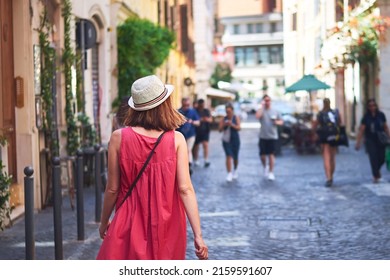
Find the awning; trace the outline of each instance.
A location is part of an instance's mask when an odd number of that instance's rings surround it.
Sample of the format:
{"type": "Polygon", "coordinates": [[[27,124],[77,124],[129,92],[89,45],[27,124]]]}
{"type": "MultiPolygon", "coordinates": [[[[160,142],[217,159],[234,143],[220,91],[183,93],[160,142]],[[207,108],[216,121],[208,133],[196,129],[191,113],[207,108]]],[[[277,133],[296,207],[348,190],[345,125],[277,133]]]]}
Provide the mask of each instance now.
{"type": "Polygon", "coordinates": [[[322,89],[330,89],[331,87],[325,83],[319,80],[313,75],[304,75],[302,78],[290,86],[286,88],[286,93],[290,92],[294,92],[302,90],[310,92],[322,89]]]}
{"type": "Polygon", "coordinates": [[[216,97],[225,99],[229,99],[234,100],[236,96],[235,95],[235,94],[225,91],[209,87],[209,88],[206,89],[205,92],[206,95],[212,97],[216,97]]]}

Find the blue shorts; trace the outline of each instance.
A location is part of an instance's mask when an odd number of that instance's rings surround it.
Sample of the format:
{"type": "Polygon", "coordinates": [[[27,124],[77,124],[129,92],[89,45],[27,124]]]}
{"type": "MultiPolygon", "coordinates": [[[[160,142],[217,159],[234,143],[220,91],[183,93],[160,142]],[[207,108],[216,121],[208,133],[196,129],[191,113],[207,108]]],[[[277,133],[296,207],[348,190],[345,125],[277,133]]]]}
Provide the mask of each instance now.
{"type": "Polygon", "coordinates": [[[226,156],[231,156],[234,160],[238,160],[239,149],[240,147],[240,142],[233,141],[229,142],[226,142],[222,141],[224,150],[226,156]]]}

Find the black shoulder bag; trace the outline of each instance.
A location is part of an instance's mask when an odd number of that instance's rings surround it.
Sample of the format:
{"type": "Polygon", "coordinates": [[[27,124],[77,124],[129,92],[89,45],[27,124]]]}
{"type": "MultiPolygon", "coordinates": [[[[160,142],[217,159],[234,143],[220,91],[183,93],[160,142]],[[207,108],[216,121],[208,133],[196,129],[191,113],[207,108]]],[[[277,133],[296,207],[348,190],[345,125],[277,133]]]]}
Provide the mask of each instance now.
{"type": "Polygon", "coordinates": [[[158,138],[153,148],[149,154],[148,157],[140,171],[130,187],[128,191],[122,201],[116,209],[116,212],[122,206],[125,201],[130,195],[136,184],[140,178],[142,174],[146,168],[153,155],[156,148],[161,141],[162,138],[165,133],[165,130],[158,138]]]}

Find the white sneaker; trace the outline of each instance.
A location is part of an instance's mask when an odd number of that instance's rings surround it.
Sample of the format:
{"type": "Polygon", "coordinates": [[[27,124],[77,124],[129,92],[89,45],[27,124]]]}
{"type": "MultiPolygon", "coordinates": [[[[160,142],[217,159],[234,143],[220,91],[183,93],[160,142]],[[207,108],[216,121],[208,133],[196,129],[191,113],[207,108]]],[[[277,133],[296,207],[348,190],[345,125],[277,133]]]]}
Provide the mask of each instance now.
{"type": "Polygon", "coordinates": [[[195,161],[194,164],[196,167],[200,166],[200,165],[199,161],[195,161]]]}
{"type": "Polygon", "coordinates": [[[234,169],[232,178],[234,179],[238,179],[238,172],[239,171],[235,170],[234,169]]]}
{"type": "Polygon", "coordinates": [[[269,177],[269,168],[267,165],[265,168],[264,166],[263,175],[266,179],[267,178],[269,177]]]}
{"type": "Polygon", "coordinates": [[[275,180],[275,177],[273,173],[271,171],[268,176],[268,180],[273,181],[275,180]]]}
{"type": "Polygon", "coordinates": [[[231,182],[233,178],[233,174],[230,172],[229,172],[226,178],[226,181],[231,182]]]}

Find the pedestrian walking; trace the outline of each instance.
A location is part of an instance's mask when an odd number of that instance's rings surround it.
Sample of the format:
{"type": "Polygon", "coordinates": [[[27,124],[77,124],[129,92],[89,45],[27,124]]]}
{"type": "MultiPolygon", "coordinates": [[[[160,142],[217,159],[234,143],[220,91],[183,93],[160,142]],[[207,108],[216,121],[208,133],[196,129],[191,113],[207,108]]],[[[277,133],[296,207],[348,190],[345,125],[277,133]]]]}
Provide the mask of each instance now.
{"type": "Polygon", "coordinates": [[[368,154],[374,183],[380,182],[382,178],[381,173],[381,168],[385,162],[386,141],[382,142],[380,135],[383,134],[386,139],[386,135],[390,138],[390,132],[387,123],[385,114],[381,111],[379,109],[375,99],[369,99],[367,102],[366,112],[362,118],[360,125],[358,134],[355,146],[356,150],[359,150],[361,145],[362,139],[364,136],[366,150],[368,154]]]}
{"type": "Polygon", "coordinates": [[[241,128],[241,124],[240,117],[234,113],[234,108],[231,103],[227,103],[225,108],[226,112],[226,116],[220,121],[219,126],[219,131],[223,132],[222,141],[223,147],[226,157],[226,165],[227,175],[226,179],[229,183],[234,179],[238,179],[238,169],[237,171],[239,161],[238,160],[240,145],[240,139],[239,132],[241,128]]]}
{"type": "Polygon", "coordinates": [[[181,107],[178,111],[186,118],[186,122],[180,126],[177,130],[183,134],[186,140],[187,144],[188,151],[189,169],[191,175],[193,171],[193,157],[192,150],[194,146],[195,142],[196,134],[196,127],[200,125],[200,120],[197,111],[190,106],[190,100],[187,96],[181,99],[181,107]]]}
{"type": "Polygon", "coordinates": [[[208,259],[208,249],[202,237],[201,228],[196,196],[189,174],[188,167],[188,156],[186,143],[182,134],[174,130],[186,120],[171,105],[171,94],[174,86],[163,84],[157,76],[151,75],[136,80],[131,87],[131,97],[128,103],[130,107],[125,122],[126,127],[114,131],[111,136],[108,151],[108,181],[104,195],[104,200],[99,233],[103,240],[96,259],[130,259],[134,260],[169,259],[184,259],[186,251],[186,215],[191,225],[194,236],[195,253],[199,259],[208,259]],[[115,214],[111,222],[108,221],[115,206],[115,214]]]}
{"type": "Polygon", "coordinates": [[[264,177],[271,181],[275,180],[274,170],[275,160],[275,152],[278,139],[278,134],[277,125],[283,125],[283,121],[281,117],[280,113],[271,106],[271,99],[269,95],[264,95],[261,103],[261,107],[257,110],[256,114],[256,118],[260,121],[260,135],[258,144],[260,153],[260,158],[263,169],[263,173],[264,177]]]}
{"type": "Polygon", "coordinates": [[[200,125],[196,129],[196,134],[195,143],[193,149],[193,155],[195,167],[200,165],[199,160],[199,155],[200,145],[202,145],[204,163],[204,167],[209,167],[210,163],[208,158],[209,154],[209,145],[210,127],[212,120],[211,114],[209,109],[205,108],[205,103],[204,99],[198,99],[196,110],[200,118],[200,125]]]}
{"type": "Polygon", "coordinates": [[[313,128],[320,143],[326,179],[325,186],[327,187],[331,187],[333,183],[333,176],[335,171],[336,165],[336,157],[338,142],[341,120],[339,113],[337,109],[331,109],[330,100],[329,98],[324,98],[323,103],[323,108],[318,114],[316,119],[313,123],[313,128]]]}

